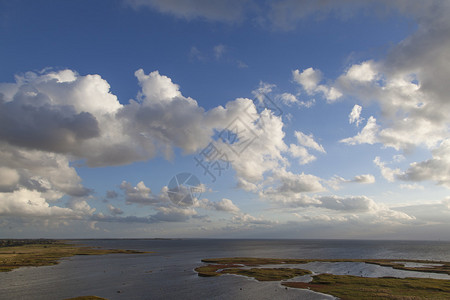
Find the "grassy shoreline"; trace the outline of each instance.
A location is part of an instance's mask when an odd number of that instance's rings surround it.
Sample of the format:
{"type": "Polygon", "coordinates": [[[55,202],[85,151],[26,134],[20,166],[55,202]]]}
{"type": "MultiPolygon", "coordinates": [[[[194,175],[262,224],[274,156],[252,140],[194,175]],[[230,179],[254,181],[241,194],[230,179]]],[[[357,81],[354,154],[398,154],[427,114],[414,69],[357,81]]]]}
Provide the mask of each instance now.
{"type": "MultiPolygon", "coordinates": [[[[313,280],[307,283],[303,282],[281,282],[285,287],[307,289],[335,296],[345,300],[364,299],[450,299],[450,280],[423,278],[395,278],[391,277],[371,278],[346,275],[321,274],[312,276],[313,280]]],[[[259,281],[281,281],[303,275],[311,274],[310,270],[286,268],[264,268],[260,266],[271,264],[303,264],[311,262],[362,262],[404,270],[422,272],[430,272],[450,274],[450,262],[421,260],[385,259],[287,259],[265,258],[247,258],[236,257],[232,258],[221,258],[203,259],[202,262],[209,264],[195,268],[199,276],[207,277],[218,276],[225,274],[233,274],[251,277],[259,281]],[[432,266],[426,266],[406,267],[405,263],[432,264],[437,264],[432,266]],[[254,267],[250,269],[242,267],[254,267]]]]}
{"type": "Polygon", "coordinates": [[[82,246],[82,245],[69,244],[67,240],[18,240],[18,243],[9,243],[5,246],[0,246],[0,272],[7,272],[22,267],[33,267],[54,265],[58,264],[61,259],[78,255],[93,255],[116,254],[131,254],[152,253],[133,250],[113,249],[106,249],[82,246]]]}
{"type": "Polygon", "coordinates": [[[426,272],[441,273],[450,275],[450,262],[440,261],[422,260],[400,259],[288,259],[266,258],[255,258],[235,257],[233,258],[222,258],[202,259],[202,262],[217,264],[241,264],[247,266],[254,266],[270,264],[303,264],[313,262],[360,262],[378,265],[386,267],[391,267],[395,269],[410,271],[426,272]],[[409,267],[405,266],[405,263],[434,264],[437,266],[409,267]]]}

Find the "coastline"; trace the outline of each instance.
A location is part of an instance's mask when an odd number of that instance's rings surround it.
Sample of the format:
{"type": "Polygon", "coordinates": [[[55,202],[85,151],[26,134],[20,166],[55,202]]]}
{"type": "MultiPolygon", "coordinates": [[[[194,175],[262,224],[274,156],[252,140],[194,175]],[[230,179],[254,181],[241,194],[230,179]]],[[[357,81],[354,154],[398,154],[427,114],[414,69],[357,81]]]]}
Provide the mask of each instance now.
{"type": "Polygon", "coordinates": [[[106,249],[94,247],[88,247],[81,245],[67,243],[71,240],[54,240],[38,239],[40,240],[1,240],[3,246],[0,246],[0,272],[8,272],[21,267],[34,267],[54,265],[58,264],[61,259],[71,257],[77,255],[94,255],[117,254],[136,254],[153,253],[133,250],[115,249],[106,249]],[[9,243],[4,242],[9,241],[9,243]]]}
{"type": "Polygon", "coordinates": [[[421,260],[381,259],[287,259],[265,258],[248,258],[232,257],[234,258],[201,259],[206,265],[194,268],[200,277],[213,277],[228,274],[238,275],[253,278],[258,281],[280,281],[281,285],[287,288],[307,289],[345,299],[360,299],[364,298],[389,299],[401,299],[398,297],[411,297],[415,299],[450,299],[450,280],[442,279],[421,278],[409,277],[405,278],[391,277],[366,277],[350,275],[337,275],[325,273],[315,274],[308,270],[299,268],[295,269],[288,267],[270,268],[260,267],[267,265],[281,265],[304,264],[312,262],[350,262],[374,264],[395,269],[428,273],[432,272],[450,274],[450,262],[421,260]],[[297,281],[284,281],[308,274],[313,279],[309,282],[297,281]],[[407,266],[408,263],[418,263],[416,267],[407,266]]]}

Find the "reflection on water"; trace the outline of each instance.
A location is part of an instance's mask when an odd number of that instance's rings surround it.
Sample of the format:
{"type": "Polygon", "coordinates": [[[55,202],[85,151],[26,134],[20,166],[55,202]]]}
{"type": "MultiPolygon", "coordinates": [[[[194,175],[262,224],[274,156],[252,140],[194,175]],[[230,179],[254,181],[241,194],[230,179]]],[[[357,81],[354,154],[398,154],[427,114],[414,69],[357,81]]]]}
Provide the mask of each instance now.
{"type": "MultiPolygon", "coordinates": [[[[394,269],[390,267],[381,266],[373,264],[369,264],[362,262],[312,262],[304,264],[282,264],[264,265],[263,268],[294,268],[310,270],[314,276],[315,275],[323,273],[327,273],[335,275],[348,275],[366,277],[393,277],[404,278],[408,277],[429,278],[450,280],[450,275],[440,273],[420,272],[394,269]]],[[[245,267],[242,269],[249,269],[254,267],[245,267]]],[[[289,280],[292,281],[296,281],[296,278],[289,280]]]]}
{"type": "MultiPolygon", "coordinates": [[[[117,254],[98,256],[80,256],[63,260],[61,264],[55,266],[23,268],[6,273],[0,273],[0,299],[61,299],[83,295],[95,295],[111,299],[282,299],[334,299],[307,290],[286,289],[277,282],[258,282],[252,279],[235,276],[222,276],[215,278],[198,277],[193,269],[201,264],[201,258],[234,257],[318,258],[375,258],[398,259],[416,259],[450,261],[450,242],[413,242],[310,240],[225,240],[187,239],[185,240],[85,240],[76,242],[94,246],[152,251],[157,253],[123,255],[117,254]]],[[[385,267],[360,263],[323,263],[315,262],[306,264],[314,273],[331,272],[335,274],[345,274],[369,276],[403,276],[403,270],[394,270],[388,275],[385,267]]],[[[431,275],[426,273],[419,273],[426,278],[431,275]]]]}

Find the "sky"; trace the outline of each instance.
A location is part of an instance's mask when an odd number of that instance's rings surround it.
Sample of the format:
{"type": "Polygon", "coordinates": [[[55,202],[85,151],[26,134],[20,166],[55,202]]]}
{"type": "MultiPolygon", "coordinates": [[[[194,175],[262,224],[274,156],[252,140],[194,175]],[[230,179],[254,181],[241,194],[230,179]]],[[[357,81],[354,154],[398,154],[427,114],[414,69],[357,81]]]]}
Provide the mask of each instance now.
{"type": "Polygon", "coordinates": [[[387,1],[325,0],[321,1],[193,0],[100,0],[62,1],[0,0],[0,237],[9,238],[244,238],[450,240],[450,1],[393,0],[387,1]]]}

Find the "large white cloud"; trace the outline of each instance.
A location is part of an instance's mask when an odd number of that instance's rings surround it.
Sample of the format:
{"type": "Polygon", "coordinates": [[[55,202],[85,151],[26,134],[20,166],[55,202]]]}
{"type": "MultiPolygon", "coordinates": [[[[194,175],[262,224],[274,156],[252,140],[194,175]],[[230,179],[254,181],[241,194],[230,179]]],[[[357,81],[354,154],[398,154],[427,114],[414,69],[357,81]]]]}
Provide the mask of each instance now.
{"type": "Polygon", "coordinates": [[[33,191],[22,188],[11,193],[0,193],[0,215],[11,217],[30,217],[34,218],[38,217],[57,218],[80,218],[93,212],[93,210],[88,206],[86,202],[74,202],[72,207],[66,207],[52,206],[43,198],[41,193],[37,191],[33,191]]]}
{"type": "MultiPolygon", "coordinates": [[[[80,161],[90,167],[119,165],[152,158],[158,155],[171,156],[174,148],[181,148],[184,152],[199,155],[211,142],[227,157],[230,167],[235,170],[239,181],[259,185],[272,170],[285,167],[287,162],[283,155],[288,149],[283,140],[285,135],[282,118],[269,108],[243,97],[206,111],[194,99],[183,96],[178,85],[169,78],[156,71],[146,74],[142,69],[135,72],[141,90],[135,99],[123,105],[110,91],[109,84],[98,75],[80,75],[70,69],[55,72],[29,73],[16,77],[16,83],[0,85],[0,112],[3,116],[0,137],[0,173],[5,176],[0,183],[0,187],[5,197],[17,190],[37,191],[42,199],[52,201],[67,195],[74,197],[86,197],[91,191],[82,185],[81,179],[70,163],[74,161],[80,161]],[[236,133],[239,142],[235,144],[226,139],[236,133]],[[222,136],[216,141],[212,138],[216,129],[222,136]],[[239,148],[242,142],[251,141],[243,148],[239,148]]],[[[124,181],[119,187],[124,191],[126,202],[154,206],[158,211],[154,218],[171,219],[172,213],[165,190],[156,196],[142,181],[135,187],[124,181]]],[[[209,207],[218,210],[239,211],[225,199],[220,202],[210,203],[209,207]]],[[[89,210],[80,200],[71,202],[67,207],[71,206],[88,214],[89,210]]],[[[303,145],[322,151],[312,138],[305,135],[303,145]]],[[[118,211],[110,208],[116,215],[113,219],[119,220],[118,211]]],[[[96,214],[98,220],[107,220],[100,214],[96,214]]]]}

